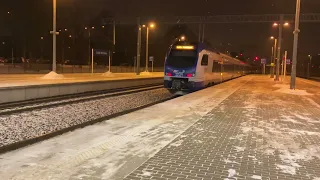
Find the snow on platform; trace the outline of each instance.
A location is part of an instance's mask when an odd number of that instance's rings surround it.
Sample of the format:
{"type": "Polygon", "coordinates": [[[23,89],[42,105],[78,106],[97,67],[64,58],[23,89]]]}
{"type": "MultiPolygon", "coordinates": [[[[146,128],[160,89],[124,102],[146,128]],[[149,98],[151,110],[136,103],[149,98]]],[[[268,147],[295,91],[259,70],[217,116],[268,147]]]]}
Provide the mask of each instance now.
{"type": "MultiPolygon", "coordinates": [[[[191,94],[129,114],[98,124],[74,131],[60,136],[25,148],[1,155],[0,156],[0,173],[3,180],[10,179],[32,180],[43,179],[92,179],[92,178],[109,180],[114,179],[121,179],[155,154],[211,110],[251,79],[253,77],[243,77],[236,80],[227,82],[208,89],[191,94]]],[[[144,171],[145,176],[150,175],[149,171],[144,171]]]]}
{"type": "Polygon", "coordinates": [[[320,98],[319,83],[298,78],[296,91],[288,90],[288,81],[282,82],[275,82],[266,76],[245,76],[222,84],[132,113],[98,124],[82,129],[12,152],[0,155],[0,170],[1,178],[5,180],[10,179],[104,179],[108,180],[119,179],[159,179],[165,177],[171,179],[202,179],[311,179],[315,180],[320,178],[320,98]]]}
{"type": "Polygon", "coordinates": [[[139,75],[139,76],[134,73],[113,73],[111,77],[111,75],[106,76],[106,74],[96,73],[92,74],[88,73],[74,74],[63,74],[63,76],[54,74],[41,74],[43,75],[35,74],[22,74],[16,75],[18,74],[11,75],[13,74],[7,75],[0,75],[0,88],[9,87],[21,86],[40,85],[56,84],[73,83],[86,82],[101,81],[122,80],[131,79],[148,78],[152,78],[163,77],[163,72],[154,72],[156,73],[151,73],[147,75],[139,75]]]}

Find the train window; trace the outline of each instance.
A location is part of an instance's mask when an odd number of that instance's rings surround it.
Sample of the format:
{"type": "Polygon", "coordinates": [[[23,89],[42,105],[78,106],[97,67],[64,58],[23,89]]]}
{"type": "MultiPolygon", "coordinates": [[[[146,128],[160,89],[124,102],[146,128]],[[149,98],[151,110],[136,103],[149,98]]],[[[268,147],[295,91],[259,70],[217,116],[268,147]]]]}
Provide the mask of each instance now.
{"type": "Polygon", "coordinates": [[[212,69],[212,72],[221,73],[221,66],[218,62],[214,61],[212,69]]]}
{"type": "Polygon", "coordinates": [[[203,66],[207,66],[208,64],[208,60],[209,58],[207,54],[204,54],[202,58],[201,65],[203,66]]]}

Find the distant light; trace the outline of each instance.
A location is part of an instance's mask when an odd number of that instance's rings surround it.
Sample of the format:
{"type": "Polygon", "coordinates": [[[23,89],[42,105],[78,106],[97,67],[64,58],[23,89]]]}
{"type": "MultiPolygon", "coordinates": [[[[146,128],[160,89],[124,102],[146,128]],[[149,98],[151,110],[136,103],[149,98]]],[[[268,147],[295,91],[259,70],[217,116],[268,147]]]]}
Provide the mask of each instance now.
{"type": "Polygon", "coordinates": [[[186,37],[184,36],[183,35],[180,39],[183,41],[185,41],[186,37]]]}
{"type": "Polygon", "coordinates": [[[154,23],[150,23],[149,27],[150,25],[150,28],[154,28],[155,26],[155,24],[154,23]]]}
{"type": "Polygon", "coordinates": [[[240,55],[241,56],[243,56],[242,52],[240,55]]]}
{"type": "Polygon", "coordinates": [[[43,38],[45,37],[41,37],[41,40],[45,39],[43,38]]]}
{"type": "Polygon", "coordinates": [[[85,27],[85,31],[86,30],[89,28],[85,27]]]}
{"type": "Polygon", "coordinates": [[[147,25],[143,25],[141,26],[145,28],[146,26],[147,25]]]}
{"type": "Polygon", "coordinates": [[[92,27],[92,29],[95,29],[95,27],[92,27]]]}
{"type": "Polygon", "coordinates": [[[238,56],[235,57],[238,58],[238,56]]]}
{"type": "Polygon", "coordinates": [[[69,35],[69,38],[72,38],[72,35],[69,35]]]}
{"type": "Polygon", "coordinates": [[[70,47],[69,45],[68,49],[72,48],[70,47]]]}
{"type": "Polygon", "coordinates": [[[278,23],[274,23],[273,26],[278,26],[278,23]]]}
{"type": "Polygon", "coordinates": [[[9,14],[10,14],[10,11],[6,12],[9,14]]]}
{"type": "Polygon", "coordinates": [[[283,26],[289,26],[289,23],[287,22],[283,24],[285,25],[283,26]]]}
{"type": "Polygon", "coordinates": [[[67,31],[67,29],[64,30],[67,31]]]}
{"type": "Polygon", "coordinates": [[[274,36],[271,36],[270,39],[275,39],[274,36]]]}
{"type": "Polygon", "coordinates": [[[5,45],[5,42],[2,42],[3,45],[5,45]]]}
{"type": "Polygon", "coordinates": [[[105,28],[105,26],[102,26],[102,28],[105,28]]]}

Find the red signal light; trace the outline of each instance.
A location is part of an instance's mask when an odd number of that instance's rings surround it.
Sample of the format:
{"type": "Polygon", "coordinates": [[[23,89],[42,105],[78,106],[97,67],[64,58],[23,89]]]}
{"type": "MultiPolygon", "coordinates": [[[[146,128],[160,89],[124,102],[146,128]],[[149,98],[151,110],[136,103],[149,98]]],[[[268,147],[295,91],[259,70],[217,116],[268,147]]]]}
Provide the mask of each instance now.
{"type": "Polygon", "coordinates": [[[193,77],[193,74],[187,74],[187,77],[193,77]]]}

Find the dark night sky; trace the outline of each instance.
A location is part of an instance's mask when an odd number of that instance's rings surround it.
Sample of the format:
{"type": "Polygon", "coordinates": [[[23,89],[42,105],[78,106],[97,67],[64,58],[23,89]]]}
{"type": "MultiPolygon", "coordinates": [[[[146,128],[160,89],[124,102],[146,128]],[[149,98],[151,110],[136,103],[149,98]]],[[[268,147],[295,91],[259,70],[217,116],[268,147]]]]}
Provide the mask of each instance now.
{"type": "MultiPolygon", "coordinates": [[[[225,0],[221,1],[213,0],[119,0],[57,0],[58,4],[58,27],[63,28],[74,22],[69,13],[77,12],[82,15],[78,19],[81,25],[84,26],[101,12],[106,11],[115,17],[138,16],[164,16],[183,15],[190,16],[207,15],[240,14],[295,14],[295,0],[225,0]]],[[[272,42],[267,38],[272,35],[277,36],[276,30],[271,28],[271,24],[263,23],[265,24],[211,24],[206,26],[206,37],[209,42],[218,48],[223,44],[230,43],[233,50],[237,51],[244,50],[251,55],[255,55],[268,56],[272,42]]],[[[1,27],[7,15],[6,12],[9,11],[13,13],[15,23],[24,22],[34,27],[35,31],[39,34],[45,34],[51,29],[52,11],[52,0],[1,0],[0,5],[0,23],[1,27]]],[[[310,53],[320,53],[319,45],[320,43],[320,38],[318,30],[320,29],[320,23],[302,23],[301,27],[300,42],[300,52],[305,54],[310,53]]],[[[302,0],[301,13],[320,13],[320,0],[302,0]]],[[[293,23],[291,27],[284,30],[284,49],[288,50],[290,55],[292,50],[293,28],[293,23]]],[[[160,25],[153,33],[151,39],[155,40],[160,38],[167,27],[160,25]]],[[[197,26],[189,26],[197,34],[197,26]]],[[[0,35],[5,33],[5,30],[0,30],[0,35]]]]}

